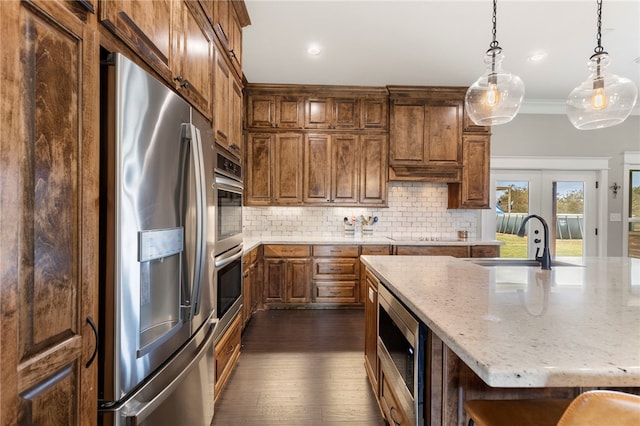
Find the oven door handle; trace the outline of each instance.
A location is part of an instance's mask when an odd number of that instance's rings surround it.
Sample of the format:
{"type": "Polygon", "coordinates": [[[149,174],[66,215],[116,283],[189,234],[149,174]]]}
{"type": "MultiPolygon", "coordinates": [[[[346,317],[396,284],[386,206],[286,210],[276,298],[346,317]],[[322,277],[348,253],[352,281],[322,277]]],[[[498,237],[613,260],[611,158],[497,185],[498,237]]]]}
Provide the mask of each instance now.
{"type": "Polygon", "coordinates": [[[243,246],[244,245],[240,244],[233,249],[226,252],[219,256],[215,256],[214,262],[215,268],[219,269],[225,266],[242,257],[243,253],[243,246]]]}

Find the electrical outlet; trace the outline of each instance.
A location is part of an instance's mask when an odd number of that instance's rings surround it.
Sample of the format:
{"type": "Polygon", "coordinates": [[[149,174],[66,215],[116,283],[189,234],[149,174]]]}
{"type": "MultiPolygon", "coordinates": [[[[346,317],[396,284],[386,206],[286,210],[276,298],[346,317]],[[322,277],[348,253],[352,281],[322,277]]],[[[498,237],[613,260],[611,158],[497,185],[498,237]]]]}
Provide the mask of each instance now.
{"type": "Polygon", "coordinates": [[[610,213],[610,222],[619,222],[623,219],[621,219],[621,214],[619,213],[610,213]]]}

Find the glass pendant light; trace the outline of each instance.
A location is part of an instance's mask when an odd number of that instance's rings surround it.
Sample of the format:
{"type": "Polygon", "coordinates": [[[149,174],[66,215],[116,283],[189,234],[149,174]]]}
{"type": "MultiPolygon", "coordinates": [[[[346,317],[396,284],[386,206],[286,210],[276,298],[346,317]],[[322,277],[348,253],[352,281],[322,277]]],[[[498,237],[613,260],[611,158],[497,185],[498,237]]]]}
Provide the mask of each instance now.
{"type": "Polygon", "coordinates": [[[512,120],[520,108],[524,95],[524,85],[521,79],[517,76],[502,70],[502,63],[504,56],[496,38],[496,18],[497,0],[493,0],[493,28],[492,32],[493,38],[484,60],[488,70],[475,82],[468,88],[465,98],[465,107],[468,115],[475,124],[485,126],[504,124],[512,120]]]}
{"type": "Polygon", "coordinates": [[[616,125],[624,121],[630,114],[637,100],[637,89],[635,85],[630,79],[610,74],[606,69],[609,64],[609,55],[603,48],[601,44],[601,20],[602,0],[597,0],[597,45],[588,63],[588,67],[591,73],[588,78],[571,92],[567,100],[567,113],[570,121],[577,129],[586,130],[603,128],[616,125]]]}

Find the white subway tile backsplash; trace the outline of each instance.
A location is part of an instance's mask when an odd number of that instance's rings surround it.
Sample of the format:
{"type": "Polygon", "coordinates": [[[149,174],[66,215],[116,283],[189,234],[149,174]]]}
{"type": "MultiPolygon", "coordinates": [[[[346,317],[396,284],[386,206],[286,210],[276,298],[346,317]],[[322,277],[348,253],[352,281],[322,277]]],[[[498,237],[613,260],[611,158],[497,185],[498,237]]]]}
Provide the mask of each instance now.
{"type": "MultiPolygon", "coordinates": [[[[337,237],[343,234],[343,217],[350,219],[354,216],[378,216],[379,220],[374,226],[374,235],[406,240],[432,239],[445,240],[456,239],[458,230],[468,230],[470,238],[476,238],[479,221],[479,212],[474,210],[447,210],[447,184],[402,182],[389,182],[388,201],[388,208],[354,207],[247,207],[243,208],[243,224],[245,236],[249,237],[270,236],[284,236],[337,237]]],[[[356,228],[357,235],[362,231],[359,224],[356,228]]]]}

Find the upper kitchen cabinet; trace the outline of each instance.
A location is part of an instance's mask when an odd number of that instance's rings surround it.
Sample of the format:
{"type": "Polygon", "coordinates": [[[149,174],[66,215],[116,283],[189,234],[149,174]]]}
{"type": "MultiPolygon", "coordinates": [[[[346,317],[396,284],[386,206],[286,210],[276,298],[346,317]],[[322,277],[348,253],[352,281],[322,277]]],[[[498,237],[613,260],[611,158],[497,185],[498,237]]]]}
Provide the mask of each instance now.
{"type": "Polygon", "coordinates": [[[227,54],[231,60],[232,66],[240,77],[242,74],[242,28],[250,24],[249,16],[245,5],[243,1],[222,0],[210,0],[207,2],[212,3],[211,10],[212,17],[211,22],[213,27],[227,54]]]}
{"type": "Polygon", "coordinates": [[[363,129],[369,129],[386,130],[388,127],[388,106],[389,102],[387,96],[377,97],[364,97],[361,102],[361,117],[360,122],[363,129]]]}
{"type": "Polygon", "coordinates": [[[193,1],[175,1],[116,0],[100,2],[100,19],[102,24],[109,29],[139,56],[143,61],[157,72],[168,84],[172,85],[195,107],[208,119],[212,119],[212,81],[214,57],[214,34],[200,3],[193,1]]]}
{"type": "Polygon", "coordinates": [[[359,203],[362,205],[371,205],[386,206],[387,202],[388,179],[387,175],[388,169],[388,139],[386,134],[367,134],[360,136],[360,140],[359,155],[360,159],[359,176],[359,203]]]}
{"type": "Polygon", "coordinates": [[[243,135],[242,115],[243,111],[243,99],[242,86],[238,77],[230,70],[228,57],[219,51],[216,53],[215,67],[214,94],[215,109],[214,107],[214,130],[216,142],[220,145],[228,149],[230,153],[240,158],[242,157],[243,135]]]}
{"type": "Polygon", "coordinates": [[[180,29],[175,33],[176,41],[174,45],[176,47],[174,73],[174,79],[180,92],[206,117],[212,119],[212,78],[214,62],[214,48],[213,33],[198,3],[189,1],[177,2],[176,24],[173,29],[180,29]]]}
{"type": "Polygon", "coordinates": [[[293,129],[354,131],[363,130],[385,131],[388,125],[388,101],[386,88],[341,86],[249,84],[246,90],[246,101],[247,128],[280,128],[293,129]]]}
{"type": "Polygon", "coordinates": [[[247,138],[245,173],[245,205],[253,206],[276,205],[302,205],[303,195],[303,135],[299,133],[248,133],[247,138]]]}
{"type": "Polygon", "coordinates": [[[303,97],[294,95],[280,95],[257,93],[254,94],[251,89],[251,85],[247,85],[247,126],[251,128],[270,128],[293,129],[302,128],[303,122],[303,97]]]}
{"type": "Polygon", "coordinates": [[[99,247],[99,39],[96,33],[95,16],[85,9],[90,3],[51,1],[1,1],[0,6],[0,38],[3,42],[0,93],[1,160],[0,221],[0,277],[1,319],[0,323],[1,373],[0,425],[92,425],[97,423],[97,370],[98,316],[97,302],[99,247]]]}
{"type": "Polygon", "coordinates": [[[389,88],[391,109],[390,118],[390,147],[389,172],[391,180],[417,180],[441,182],[459,182],[462,177],[463,102],[466,89],[462,88],[432,87],[404,87],[394,86],[389,88]]]}
{"type": "Polygon", "coordinates": [[[486,209],[490,207],[489,202],[490,172],[490,134],[470,134],[463,135],[463,164],[462,181],[458,183],[448,183],[448,209],[486,209]]]}
{"type": "Polygon", "coordinates": [[[101,23],[108,28],[123,41],[149,65],[167,81],[172,82],[174,75],[172,70],[173,64],[173,54],[174,32],[173,9],[176,2],[171,0],[159,1],[131,0],[101,0],[99,4],[99,15],[101,23]]]}
{"type": "Polygon", "coordinates": [[[305,99],[304,127],[308,129],[359,129],[360,109],[360,99],[353,97],[342,97],[344,98],[321,96],[310,96],[305,99]]]}

